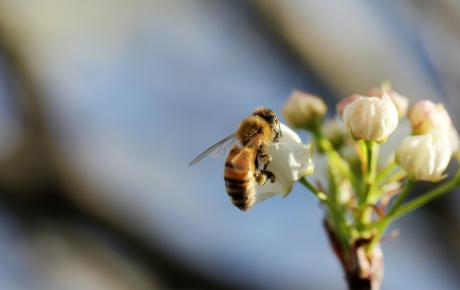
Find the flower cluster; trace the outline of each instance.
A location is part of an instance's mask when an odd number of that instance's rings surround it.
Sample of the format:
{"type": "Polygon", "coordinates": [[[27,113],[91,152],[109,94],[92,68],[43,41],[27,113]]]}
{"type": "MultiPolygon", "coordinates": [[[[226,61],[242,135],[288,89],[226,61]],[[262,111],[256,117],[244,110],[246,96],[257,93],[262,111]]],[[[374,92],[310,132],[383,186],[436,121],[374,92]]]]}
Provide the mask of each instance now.
{"type": "Polygon", "coordinates": [[[449,180],[429,191],[421,194],[412,199],[408,198],[416,181],[438,183],[448,178],[446,171],[453,156],[459,156],[459,136],[445,107],[427,100],[419,101],[409,107],[409,99],[391,88],[387,83],[379,87],[370,89],[367,95],[354,94],[340,101],[336,106],[337,116],[326,121],[327,106],[320,97],[296,90],[291,95],[282,109],[282,113],[287,124],[293,128],[310,132],[316,154],[313,159],[322,158],[326,164],[326,173],[316,177],[315,183],[306,178],[314,172],[310,159],[310,147],[301,143],[300,138],[284,124],[282,132],[288,137],[272,149],[273,160],[269,169],[279,177],[273,184],[258,187],[258,200],[277,194],[287,195],[294,183],[298,181],[314,194],[325,208],[325,224],[330,240],[349,278],[355,275],[360,279],[373,279],[372,283],[379,285],[381,277],[383,256],[374,254],[380,252],[379,243],[385,231],[393,221],[452,190],[460,185],[460,173],[458,172],[449,180]],[[412,130],[408,136],[401,136],[400,124],[405,118],[410,125],[412,130]],[[386,157],[379,153],[381,147],[390,152],[386,157]],[[393,148],[388,148],[389,144],[399,144],[393,148]],[[392,142],[386,142],[391,138],[392,142]]]}
{"type": "MultiPolygon", "coordinates": [[[[446,177],[445,171],[449,164],[452,156],[459,155],[459,137],[448,113],[442,104],[436,104],[428,100],[423,100],[416,103],[409,109],[409,99],[389,87],[388,83],[378,87],[370,89],[367,95],[354,94],[340,101],[336,107],[338,118],[323,122],[328,108],[321,98],[298,90],[294,90],[283,107],[282,113],[288,125],[296,129],[304,129],[312,132],[319,152],[326,153],[332,176],[340,180],[336,188],[343,188],[336,194],[343,202],[344,196],[350,196],[352,179],[369,183],[378,173],[378,144],[384,144],[397,128],[399,121],[407,116],[412,128],[412,134],[404,138],[393,154],[394,158],[389,164],[387,169],[391,173],[399,166],[404,173],[399,175],[411,181],[421,181],[438,182],[446,177]],[[353,174],[353,166],[360,162],[359,174],[353,174]]],[[[310,148],[302,143],[297,134],[283,124],[284,137],[282,142],[270,149],[274,156],[270,169],[279,177],[276,183],[257,187],[257,202],[277,194],[287,195],[295,182],[313,173],[313,166],[310,159],[310,148]]],[[[377,202],[379,194],[374,193],[368,197],[372,200],[359,201],[362,203],[377,202]]],[[[356,187],[353,193],[355,201],[359,199],[356,187]]]]}
{"type": "MultiPolygon", "coordinates": [[[[437,182],[444,177],[443,173],[449,164],[452,155],[457,154],[459,147],[459,137],[448,113],[442,104],[435,104],[428,100],[422,100],[413,105],[408,114],[408,118],[412,128],[412,135],[405,138],[396,151],[396,161],[406,172],[409,178],[413,180],[437,182]]],[[[384,144],[397,128],[399,120],[406,117],[409,106],[409,99],[386,86],[371,89],[368,96],[355,94],[340,101],[337,106],[337,113],[343,122],[343,127],[336,123],[336,119],[332,122],[325,122],[321,128],[313,128],[312,131],[320,129],[331,143],[344,143],[343,138],[346,132],[341,132],[345,129],[351,138],[347,143],[374,142],[380,144],[384,144]],[[333,136],[327,136],[332,130],[333,136]]],[[[287,102],[283,110],[283,115],[289,125],[295,128],[303,128],[310,129],[321,121],[326,111],[324,102],[317,97],[295,90],[287,102]]],[[[359,156],[365,153],[357,151],[359,156]]]]}

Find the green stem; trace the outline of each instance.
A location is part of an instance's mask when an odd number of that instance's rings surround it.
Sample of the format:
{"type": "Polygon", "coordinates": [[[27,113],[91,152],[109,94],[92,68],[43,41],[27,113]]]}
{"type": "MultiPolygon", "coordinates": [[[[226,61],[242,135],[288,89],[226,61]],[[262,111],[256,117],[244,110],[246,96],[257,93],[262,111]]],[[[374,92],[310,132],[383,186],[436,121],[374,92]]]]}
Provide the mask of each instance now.
{"type": "Polygon", "coordinates": [[[401,205],[410,192],[413,187],[414,183],[413,181],[409,180],[406,185],[402,193],[400,194],[385,218],[378,222],[376,225],[377,232],[373,239],[369,245],[368,249],[370,249],[378,243],[381,237],[390,223],[411,212],[421,207],[431,201],[451,191],[460,185],[460,169],[453,179],[432,190],[427,192],[412,200],[402,205],[401,205]]]}
{"type": "Polygon", "coordinates": [[[376,142],[370,141],[365,141],[365,148],[367,163],[367,167],[364,174],[363,191],[361,195],[359,200],[360,204],[360,213],[359,217],[360,219],[359,223],[363,225],[367,224],[371,221],[372,213],[372,208],[368,207],[370,197],[373,197],[373,192],[377,190],[375,182],[377,170],[378,160],[379,146],[376,142]]]}
{"type": "Polygon", "coordinates": [[[385,218],[380,221],[380,222],[376,224],[376,233],[369,244],[367,249],[368,251],[375,247],[380,241],[381,238],[383,234],[387,228],[390,224],[391,223],[391,219],[385,218]]]}
{"type": "Polygon", "coordinates": [[[393,220],[393,216],[402,203],[407,197],[411,191],[414,185],[414,183],[412,180],[408,180],[403,190],[399,195],[392,207],[389,211],[385,218],[384,218],[378,223],[377,223],[375,236],[372,239],[368,247],[368,250],[372,249],[380,240],[387,228],[393,220]]]}
{"type": "Polygon", "coordinates": [[[401,169],[389,177],[387,179],[389,183],[402,180],[403,179],[407,177],[407,172],[402,169],[401,169]]]}
{"type": "Polygon", "coordinates": [[[365,194],[366,195],[364,201],[367,202],[367,197],[368,199],[370,189],[375,182],[378,162],[379,146],[376,142],[370,141],[366,142],[368,166],[365,177],[365,181],[368,186],[367,186],[365,194]]]}
{"type": "Polygon", "coordinates": [[[378,153],[378,145],[376,142],[370,141],[368,142],[367,142],[369,165],[368,172],[370,181],[373,181],[375,178],[377,165],[378,153]]]}
{"type": "Polygon", "coordinates": [[[372,186],[372,188],[370,194],[368,198],[368,203],[372,204],[376,202],[380,199],[382,191],[383,190],[381,190],[386,181],[389,180],[391,174],[397,166],[396,160],[395,162],[394,160],[388,164],[383,170],[378,173],[372,186]]]}
{"type": "Polygon", "coordinates": [[[324,203],[328,203],[329,202],[328,197],[325,193],[322,192],[318,189],[312,184],[308,181],[306,177],[304,177],[298,181],[302,184],[311,192],[322,202],[324,203]]]}
{"type": "Polygon", "coordinates": [[[388,178],[389,174],[397,167],[397,164],[395,160],[394,160],[390,163],[377,175],[375,184],[376,183],[378,186],[382,185],[384,181],[388,178]]]}
{"type": "Polygon", "coordinates": [[[319,148],[324,151],[327,157],[328,163],[329,168],[337,168],[342,176],[347,178],[355,185],[357,184],[356,178],[352,173],[348,162],[343,159],[334,148],[331,142],[322,134],[319,122],[315,127],[311,129],[311,131],[319,148]]]}
{"type": "Polygon", "coordinates": [[[429,191],[414,199],[410,201],[394,211],[392,218],[395,219],[399,218],[417,209],[431,201],[436,198],[440,197],[444,194],[451,191],[460,185],[460,169],[456,175],[453,179],[430,191],[429,191]]]}
{"type": "Polygon", "coordinates": [[[403,190],[398,196],[388,213],[387,216],[391,218],[394,214],[399,208],[404,201],[408,196],[413,188],[415,184],[415,182],[409,179],[406,184],[403,190]]]}
{"type": "Polygon", "coordinates": [[[306,177],[299,180],[301,184],[311,191],[320,201],[326,205],[329,210],[333,222],[337,227],[338,235],[342,244],[342,248],[346,251],[348,251],[349,231],[344,218],[342,214],[338,211],[333,202],[329,199],[327,195],[318,189],[312,184],[308,181],[306,177]]]}
{"type": "Polygon", "coordinates": [[[362,161],[361,159],[362,164],[360,165],[362,165],[361,170],[362,168],[362,176],[365,176],[368,168],[369,161],[369,157],[368,152],[367,145],[366,141],[362,140],[359,140],[358,143],[360,151],[360,155],[362,156],[362,161]]]}

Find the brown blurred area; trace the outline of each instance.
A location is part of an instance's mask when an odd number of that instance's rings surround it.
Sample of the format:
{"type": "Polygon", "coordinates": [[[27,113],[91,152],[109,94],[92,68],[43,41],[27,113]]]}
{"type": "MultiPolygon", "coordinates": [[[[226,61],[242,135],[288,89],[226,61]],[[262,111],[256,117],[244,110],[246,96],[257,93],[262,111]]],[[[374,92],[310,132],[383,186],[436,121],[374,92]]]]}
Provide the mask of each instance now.
{"type": "Polygon", "coordinates": [[[15,244],[4,247],[13,247],[13,255],[19,254],[18,259],[26,261],[27,267],[13,270],[30,271],[24,280],[16,285],[17,289],[77,289],[181,289],[187,288],[206,289],[233,289],[210,277],[206,277],[192,269],[184,266],[154,244],[150,243],[139,233],[119,224],[96,210],[85,207],[77,202],[68,188],[71,184],[76,186],[72,176],[68,175],[65,162],[59,158],[59,150],[50,136],[45,106],[40,85],[36,82],[24,57],[11,39],[11,31],[0,30],[0,75],[8,92],[3,108],[13,113],[15,121],[14,146],[6,156],[2,156],[0,171],[0,206],[2,213],[3,223],[11,223],[15,244]],[[36,280],[29,276],[38,276],[36,280]]]}

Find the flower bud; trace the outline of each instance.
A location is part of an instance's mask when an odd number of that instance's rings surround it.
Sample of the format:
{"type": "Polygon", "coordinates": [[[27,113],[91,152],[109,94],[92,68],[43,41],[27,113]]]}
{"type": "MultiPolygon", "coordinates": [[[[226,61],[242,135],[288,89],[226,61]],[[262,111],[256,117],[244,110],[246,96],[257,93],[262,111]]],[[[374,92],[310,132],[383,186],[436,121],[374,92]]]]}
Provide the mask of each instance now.
{"type": "Polygon", "coordinates": [[[428,100],[424,100],[416,103],[412,108],[409,113],[409,119],[411,123],[413,132],[415,134],[423,134],[436,131],[448,132],[448,131],[452,125],[452,122],[449,115],[442,104],[435,104],[428,100]]]}
{"type": "Polygon", "coordinates": [[[322,129],[323,135],[331,142],[335,149],[339,149],[345,144],[347,137],[348,139],[348,134],[346,130],[342,121],[336,118],[334,118],[334,119],[326,121],[323,126],[322,129]]]}
{"type": "Polygon", "coordinates": [[[452,154],[448,138],[446,134],[429,133],[422,135],[407,136],[397,150],[396,155],[396,159],[402,168],[407,172],[409,177],[415,180],[436,182],[444,178],[443,172],[445,171],[450,161],[452,154]]]}
{"type": "Polygon", "coordinates": [[[355,94],[341,100],[336,106],[336,110],[339,116],[343,117],[343,113],[346,106],[350,104],[354,101],[360,98],[361,96],[357,94],[355,94]]]}
{"type": "Polygon", "coordinates": [[[289,125],[295,128],[307,128],[312,126],[319,120],[324,116],[327,111],[327,107],[321,98],[298,90],[294,90],[285,104],[283,108],[282,113],[285,119],[289,125]]]}
{"type": "Polygon", "coordinates": [[[376,87],[369,90],[368,95],[371,96],[381,97],[385,94],[387,94],[391,99],[395,105],[397,109],[399,118],[402,118],[406,116],[408,109],[409,103],[409,99],[406,97],[398,93],[387,85],[382,85],[381,89],[376,87]]]}
{"type": "Polygon", "coordinates": [[[395,130],[398,124],[398,112],[395,105],[388,95],[384,94],[381,98],[377,97],[365,97],[361,96],[357,99],[345,107],[343,117],[345,125],[352,136],[356,139],[360,139],[368,141],[374,141],[380,143],[384,143],[392,132],[395,130]]]}
{"type": "Polygon", "coordinates": [[[349,203],[353,195],[353,188],[351,182],[347,179],[345,179],[338,183],[337,196],[338,202],[343,205],[349,203]]]}

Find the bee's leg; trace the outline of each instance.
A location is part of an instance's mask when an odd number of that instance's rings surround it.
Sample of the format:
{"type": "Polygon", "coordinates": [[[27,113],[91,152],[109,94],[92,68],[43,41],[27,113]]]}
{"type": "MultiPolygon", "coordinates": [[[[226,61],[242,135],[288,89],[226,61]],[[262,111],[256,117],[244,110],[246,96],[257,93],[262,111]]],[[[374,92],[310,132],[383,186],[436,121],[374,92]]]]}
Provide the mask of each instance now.
{"type": "Polygon", "coordinates": [[[255,168],[257,172],[259,168],[259,164],[258,155],[259,154],[258,152],[255,158],[255,164],[254,162],[255,166],[255,168]]]}
{"type": "Polygon", "coordinates": [[[263,148],[265,147],[261,147],[258,151],[258,156],[260,157],[262,162],[263,162],[264,166],[263,165],[263,170],[266,171],[268,166],[272,160],[272,156],[263,148]]]}
{"type": "Polygon", "coordinates": [[[265,184],[267,180],[267,176],[261,172],[261,171],[259,168],[259,161],[257,156],[256,155],[255,162],[254,177],[256,181],[259,185],[263,185],[265,184]]]}
{"type": "Polygon", "coordinates": [[[261,172],[260,170],[256,170],[256,173],[254,174],[256,182],[260,185],[261,185],[261,186],[265,184],[267,180],[267,176],[266,174],[261,172]]]}
{"type": "Polygon", "coordinates": [[[276,179],[275,180],[275,176],[271,171],[265,170],[258,170],[256,169],[254,173],[254,177],[256,181],[259,185],[264,185],[268,179],[269,179],[271,183],[274,183],[276,179]]]}
{"type": "Polygon", "coordinates": [[[256,168],[255,177],[259,185],[264,185],[269,178],[272,184],[275,182],[275,176],[272,172],[267,170],[268,165],[269,165],[272,160],[272,158],[270,154],[266,151],[264,147],[260,146],[257,151],[257,155],[255,165],[256,168]],[[264,164],[263,169],[259,169],[259,159],[260,157],[260,161],[264,164]]]}
{"type": "Polygon", "coordinates": [[[264,175],[265,175],[266,179],[270,179],[270,182],[273,183],[276,181],[276,178],[274,174],[273,173],[273,172],[266,170],[260,170],[261,174],[264,175]]]}

